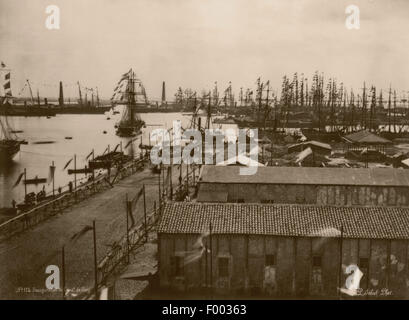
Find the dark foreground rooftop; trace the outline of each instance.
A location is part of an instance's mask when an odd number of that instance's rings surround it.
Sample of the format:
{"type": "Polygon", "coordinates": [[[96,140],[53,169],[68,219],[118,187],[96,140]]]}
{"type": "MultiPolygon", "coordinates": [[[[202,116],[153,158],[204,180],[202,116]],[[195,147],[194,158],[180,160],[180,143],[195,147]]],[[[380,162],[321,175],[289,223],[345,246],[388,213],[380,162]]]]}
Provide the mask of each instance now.
{"type": "Polygon", "coordinates": [[[278,236],[325,237],[340,237],[340,230],[343,225],[343,237],[348,238],[377,239],[409,239],[409,208],[389,207],[331,207],[300,205],[239,204],[222,204],[175,202],[165,204],[163,215],[158,229],[158,233],[175,234],[200,234],[209,230],[210,222],[212,223],[212,233],[217,234],[271,235],[278,236]]]}

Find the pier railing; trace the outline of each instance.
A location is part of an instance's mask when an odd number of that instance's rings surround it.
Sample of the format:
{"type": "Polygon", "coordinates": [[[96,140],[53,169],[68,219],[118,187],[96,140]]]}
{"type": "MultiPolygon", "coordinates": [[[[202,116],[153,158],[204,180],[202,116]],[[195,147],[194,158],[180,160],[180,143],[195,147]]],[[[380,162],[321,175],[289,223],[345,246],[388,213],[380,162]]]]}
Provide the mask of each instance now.
{"type": "Polygon", "coordinates": [[[57,214],[61,213],[66,209],[77,203],[89,198],[94,195],[112,187],[114,183],[127,177],[141,169],[146,158],[140,158],[142,159],[133,160],[112,171],[110,176],[106,173],[97,176],[94,180],[77,187],[77,189],[72,192],[66,192],[55,196],[55,198],[39,204],[35,206],[35,207],[0,224],[0,241],[10,237],[18,233],[33,227],[43,221],[57,214]]]}
{"type": "MultiPolygon", "coordinates": [[[[135,226],[130,228],[127,234],[121,237],[119,241],[115,243],[98,265],[98,285],[101,286],[105,284],[108,277],[120,271],[121,267],[128,263],[129,263],[131,252],[137,249],[149,241],[149,233],[155,229],[160,219],[163,206],[165,204],[166,192],[162,189],[161,203],[157,206],[155,201],[154,209],[146,215],[146,225],[145,222],[145,216],[142,216],[135,224],[135,226]]],[[[182,183],[174,188],[174,194],[180,193],[186,191],[190,185],[190,187],[195,187],[198,179],[193,170],[186,175],[182,177],[182,183]]],[[[132,215],[135,207],[135,202],[138,201],[138,194],[134,198],[129,201],[126,207],[127,213],[132,215]]],[[[91,291],[88,297],[88,299],[91,295],[91,291]]]]}
{"type": "Polygon", "coordinates": [[[127,235],[125,234],[112,248],[108,253],[100,262],[98,265],[98,274],[99,276],[98,283],[101,284],[105,283],[108,277],[115,272],[121,264],[129,262],[129,256],[131,252],[146,243],[148,239],[148,233],[154,229],[160,217],[160,207],[151,211],[146,217],[146,226],[144,217],[138,220],[134,227],[130,228],[127,235]]]}

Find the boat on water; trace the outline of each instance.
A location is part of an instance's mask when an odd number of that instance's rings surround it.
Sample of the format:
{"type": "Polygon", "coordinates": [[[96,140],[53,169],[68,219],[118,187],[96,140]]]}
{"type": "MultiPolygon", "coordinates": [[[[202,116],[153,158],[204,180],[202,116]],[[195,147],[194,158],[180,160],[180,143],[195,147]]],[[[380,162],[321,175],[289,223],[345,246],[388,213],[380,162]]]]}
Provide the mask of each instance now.
{"type": "MultiPolygon", "coordinates": [[[[17,135],[18,130],[13,129],[7,118],[7,113],[4,115],[0,115],[0,162],[6,162],[11,161],[16,154],[20,151],[20,145],[24,143],[24,140],[20,140],[17,135]]],[[[11,104],[13,96],[12,95],[10,81],[11,73],[10,69],[6,69],[4,65],[0,70],[2,74],[1,76],[4,81],[3,86],[2,84],[3,93],[0,97],[0,103],[3,107],[11,104]]]]}
{"type": "Polygon", "coordinates": [[[112,99],[114,101],[118,101],[117,104],[122,104],[122,101],[126,101],[121,119],[116,126],[117,127],[116,134],[121,137],[133,137],[141,133],[141,129],[145,126],[145,122],[140,117],[136,110],[143,104],[147,105],[148,103],[146,96],[145,90],[141,81],[142,80],[137,79],[132,69],[128,73],[124,74],[118,84],[115,90],[112,99]],[[122,90],[123,86],[126,89],[122,90]]]}

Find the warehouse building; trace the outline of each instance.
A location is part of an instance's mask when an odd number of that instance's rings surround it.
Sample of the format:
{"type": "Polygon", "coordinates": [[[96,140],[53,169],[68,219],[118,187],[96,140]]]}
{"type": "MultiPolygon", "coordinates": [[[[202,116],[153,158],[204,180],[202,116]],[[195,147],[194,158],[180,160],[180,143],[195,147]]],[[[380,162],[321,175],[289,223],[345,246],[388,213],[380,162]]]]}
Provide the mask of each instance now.
{"type": "Polygon", "coordinates": [[[409,236],[409,208],[331,207],[300,205],[182,203],[166,203],[158,230],[159,279],[161,287],[189,293],[206,288],[217,294],[236,294],[287,297],[319,297],[336,298],[340,293],[339,288],[348,289],[346,278],[354,272],[363,272],[356,288],[363,289],[354,292],[363,298],[368,289],[373,294],[368,298],[408,298],[409,274],[408,264],[409,236]]]}
{"type": "Polygon", "coordinates": [[[229,167],[209,166],[203,166],[199,181],[197,201],[202,202],[256,203],[282,203],[328,205],[349,206],[409,206],[409,170],[386,168],[325,168],[303,167],[258,167],[255,175],[240,175],[240,167],[234,166],[229,167]]]}

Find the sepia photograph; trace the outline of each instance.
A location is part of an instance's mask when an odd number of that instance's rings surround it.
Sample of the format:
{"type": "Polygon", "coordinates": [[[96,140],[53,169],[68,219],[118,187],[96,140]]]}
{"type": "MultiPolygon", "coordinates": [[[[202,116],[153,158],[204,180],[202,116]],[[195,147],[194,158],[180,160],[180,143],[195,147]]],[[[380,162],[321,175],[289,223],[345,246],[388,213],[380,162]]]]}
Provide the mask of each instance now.
{"type": "Polygon", "coordinates": [[[259,312],[274,300],[330,300],[334,301],[401,300],[409,299],[409,0],[0,0],[0,300],[132,300],[143,308],[150,308],[160,317],[245,317],[256,311],[255,302],[261,302],[259,312]]]}

